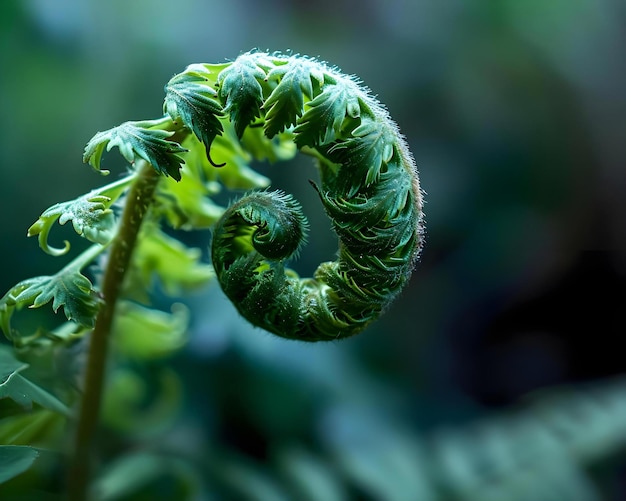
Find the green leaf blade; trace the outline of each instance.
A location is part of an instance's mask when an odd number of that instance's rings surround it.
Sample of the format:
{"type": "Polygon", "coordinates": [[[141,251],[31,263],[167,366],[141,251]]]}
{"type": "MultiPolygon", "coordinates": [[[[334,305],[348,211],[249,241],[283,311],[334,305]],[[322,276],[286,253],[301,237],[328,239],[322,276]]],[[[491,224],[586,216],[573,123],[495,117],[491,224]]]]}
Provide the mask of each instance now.
{"type": "Polygon", "coordinates": [[[314,81],[316,89],[324,84],[324,75],[319,67],[304,59],[294,59],[285,64],[281,65],[271,70],[266,77],[268,81],[278,80],[278,84],[262,106],[266,111],[265,120],[266,118],[265,129],[266,135],[271,138],[278,133],[295,124],[298,118],[302,116],[305,96],[309,99],[314,99],[314,81]]]}
{"type": "Polygon", "coordinates": [[[104,245],[108,244],[115,234],[116,220],[114,213],[110,208],[114,200],[108,196],[96,194],[92,192],[73,200],[56,204],[44,211],[36,222],[32,224],[27,233],[28,237],[37,235],[40,248],[48,254],[56,256],[66,254],[70,247],[69,242],[65,241],[64,248],[51,247],[48,241],[48,236],[53,226],[57,221],[61,226],[70,221],[75,232],[79,235],[94,243],[104,245]]]}
{"type": "MultiPolygon", "coordinates": [[[[145,290],[150,290],[156,280],[168,295],[173,296],[204,286],[215,276],[212,266],[202,262],[202,254],[199,248],[190,248],[175,238],[166,234],[154,225],[145,225],[134,253],[130,272],[134,283],[145,290]]],[[[141,291],[136,291],[135,295],[140,299],[141,291]]]]}
{"type": "Polygon", "coordinates": [[[224,113],[222,106],[216,98],[218,93],[211,87],[205,83],[207,79],[196,73],[188,74],[184,73],[173,78],[166,86],[166,96],[164,104],[164,110],[175,122],[180,119],[198,138],[204,144],[208,158],[211,144],[215,138],[223,132],[223,127],[219,119],[224,113]]]}
{"type": "Polygon", "coordinates": [[[241,138],[247,126],[262,114],[260,108],[263,102],[263,90],[260,82],[266,77],[266,73],[256,63],[256,58],[249,56],[242,56],[221,72],[218,76],[219,89],[218,93],[221,99],[225,102],[224,111],[230,114],[231,121],[234,125],[237,136],[241,138]]]}
{"type": "Polygon", "coordinates": [[[28,470],[39,456],[39,451],[34,448],[26,446],[4,445],[0,447],[0,484],[5,482],[28,470]]]}
{"type": "Polygon", "coordinates": [[[114,338],[116,349],[128,357],[140,360],[147,360],[163,358],[178,352],[186,343],[188,338],[189,310],[185,306],[179,303],[174,304],[170,313],[145,307],[128,301],[124,301],[119,304],[119,312],[115,319],[114,338]]]}
{"type": "Polygon", "coordinates": [[[0,419],[0,443],[8,445],[25,445],[37,443],[42,443],[50,444],[57,443],[61,436],[64,436],[66,432],[66,416],[62,414],[42,407],[23,413],[16,414],[0,419]]]}
{"type": "Polygon", "coordinates": [[[325,86],[321,94],[307,104],[307,109],[300,119],[294,130],[295,136],[295,142],[299,148],[306,146],[314,147],[332,141],[335,137],[339,137],[342,126],[346,117],[359,118],[360,110],[357,97],[352,93],[350,88],[343,85],[332,84],[325,86]]]}
{"type": "Polygon", "coordinates": [[[361,125],[352,131],[352,136],[346,140],[339,141],[329,149],[328,154],[331,161],[341,164],[343,168],[350,169],[355,175],[350,177],[352,184],[350,193],[355,192],[361,184],[367,186],[378,181],[383,165],[389,163],[394,154],[395,133],[392,128],[368,117],[363,119],[361,125]]]}
{"type": "Polygon", "coordinates": [[[52,301],[52,307],[55,313],[62,307],[66,318],[88,327],[93,327],[94,321],[99,305],[95,291],[89,279],[80,273],[80,271],[72,267],[66,267],[54,275],[37,277],[25,280],[16,285],[5,297],[0,304],[4,303],[10,308],[27,306],[33,308],[38,308],[52,301]]]}
{"type": "Polygon", "coordinates": [[[21,374],[28,366],[17,359],[11,352],[9,347],[5,346],[0,346],[0,399],[5,398],[10,398],[18,404],[26,408],[31,408],[33,403],[37,403],[43,407],[66,416],[71,415],[68,407],[53,395],[28,379],[21,374]]]}
{"type": "Polygon", "coordinates": [[[179,172],[183,160],[178,154],[187,151],[177,143],[167,140],[175,133],[157,128],[161,125],[159,121],[152,122],[145,121],[143,122],[126,122],[110,130],[97,133],[87,144],[83,157],[83,161],[90,164],[97,170],[101,170],[101,158],[105,148],[108,152],[114,147],[118,147],[122,155],[130,164],[141,158],[149,163],[161,174],[168,175],[179,181],[181,177],[179,172]]]}
{"type": "Polygon", "coordinates": [[[34,402],[50,410],[66,416],[70,415],[69,408],[54,396],[34,383],[19,374],[15,374],[4,383],[0,383],[0,398],[10,398],[20,405],[26,408],[31,408],[34,402]]]}

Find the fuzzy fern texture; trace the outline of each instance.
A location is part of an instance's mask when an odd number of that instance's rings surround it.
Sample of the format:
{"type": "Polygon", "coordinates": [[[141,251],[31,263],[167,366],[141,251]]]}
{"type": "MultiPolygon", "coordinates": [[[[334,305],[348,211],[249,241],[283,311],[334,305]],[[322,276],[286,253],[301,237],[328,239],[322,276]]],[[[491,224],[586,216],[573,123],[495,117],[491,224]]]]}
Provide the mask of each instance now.
{"type": "Polygon", "coordinates": [[[402,136],[384,108],[353,78],[310,58],[256,53],[244,54],[228,65],[193,65],[168,83],[165,109],[176,125],[183,124],[205,145],[209,163],[223,167],[212,158],[211,144],[216,137],[231,128],[245,150],[251,135],[256,141],[295,145],[297,149],[316,157],[322,184],[316,188],[341,242],[338,261],[320,264],[313,278],[300,279],[294,271],[285,267],[286,260],[296,254],[305,240],[307,222],[298,204],[288,195],[274,191],[254,192],[229,207],[214,228],[212,260],[219,282],[240,313],[253,324],[283,337],[312,341],[337,339],[360,332],[383,311],[407,282],[422,242],[422,196],[413,159],[402,136]]]}
{"type": "MultiPolygon", "coordinates": [[[[407,282],[422,242],[422,199],[415,164],[404,140],[384,108],[354,79],[311,59],[253,53],[242,56],[217,74],[216,91],[239,137],[244,138],[248,127],[261,127],[267,139],[294,142],[298,149],[316,157],[322,184],[315,187],[340,241],[338,261],[320,264],[313,278],[299,278],[295,272],[285,267],[285,260],[295,255],[305,240],[306,220],[299,206],[288,194],[267,191],[250,194],[230,207],[215,227],[212,250],[213,265],[224,292],[250,322],[280,336],[308,341],[329,340],[350,336],[361,331],[383,311],[407,282]]],[[[204,70],[194,67],[186,73],[209,82],[211,66],[204,70]]]]}

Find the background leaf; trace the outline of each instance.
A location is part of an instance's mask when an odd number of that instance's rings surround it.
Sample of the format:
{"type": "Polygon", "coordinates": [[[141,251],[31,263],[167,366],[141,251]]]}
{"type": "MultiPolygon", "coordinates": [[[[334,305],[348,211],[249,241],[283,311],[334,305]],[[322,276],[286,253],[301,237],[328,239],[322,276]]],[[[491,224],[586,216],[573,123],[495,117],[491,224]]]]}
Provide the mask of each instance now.
{"type": "Polygon", "coordinates": [[[26,471],[34,462],[38,458],[39,453],[36,449],[25,446],[12,446],[0,445],[0,484],[26,471]]]}
{"type": "Polygon", "coordinates": [[[171,313],[160,311],[129,302],[121,302],[118,306],[118,314],[114,326],[114,336],[117,349],[127,357],[141,360],[162,358],[170,356],[181,349],[186,344],[189,319],[189,311],[185,306],[179,303],[173,305],[171,313]]]}
{"type": "Polygon", "coordinates": [[[169,456],[149,451],[140,451],[133,454],[124,455],[107,467],[96,481],[93,490],[98,499],[102,501],[111,501],[123,499],[149,498],[158,494],[159,490],[169,492],[173,499],[196,499],[199,480],[194,472],[184,463],[169,456]]]}
{"type": "MultiPolygon", "coordinates": [[[[205,175],[208,180],[217,180],[230,190],[238,190],[259,188],[268,186],[270,182],[269,178],[259,173],[251,167],[253,156],[243,148],[236,136],[233,125],[226,125],[223,135],[217,137],[213,143],[211,153],[214,161],[224,166],[216,168],[208,162],[198,164],[203,166],[205,175]]],[[[253,130],[249,128],[244,132],[244,138],[253,130]]]]}
{"type": "Polygon", "coordinates": [[[176,296],[204,286],[214,277],[213,267],[202,261],[201,249],[188,247],[179,240],[165,233],[154,225],[145,223],[134,253],[128,282],[130,287],[134,287],[134,294],[140,294],[136,298],[140,298],[143,293],[151,290],[157,282],[169,296],[176,296]]]}
{"type": "Polygon", "coordinates": [[[0,443],[12,445],[37,445],[43,447],[49,448],[61,443],[65,436],[67,424],[66,417],[60,413],[44,408],[37,408],[25,413],[14,414],[0,419],[0,443]]]}
{"type": "Polygon", "coordinates": [[[0,382],[0,399],[5,398],[10,398],[20,405],[27,408],[31,408],[34,402],[46,408],[67,416],[69,416],[70,412],[66,405],[50,393],[21,375],[20,372],[27,368],[26,364],[16,365],[20,363],[11,353],[8,347],[0,345],[0,382]]]}

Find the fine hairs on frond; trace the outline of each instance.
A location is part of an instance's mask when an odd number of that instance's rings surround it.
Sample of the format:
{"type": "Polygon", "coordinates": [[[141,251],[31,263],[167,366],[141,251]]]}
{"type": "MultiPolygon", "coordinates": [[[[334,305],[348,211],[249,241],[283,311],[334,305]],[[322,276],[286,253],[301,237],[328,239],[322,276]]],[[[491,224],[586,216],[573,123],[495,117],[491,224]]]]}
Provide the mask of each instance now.
{"type": "MultiPolygon", "coordinates": [[[[422,193],[414,160],[405,140],[386,109],[357,77],[345,75],[337,68],[317,59],[288,52],[272,53],[254,50],[243,54],[215,75],[208,72],[201,76],[223,130],[231,125],[245,146],[246,131],[261,128],[266,139],[279,144],[293,141],[299,150],[317,158],[321,184],[315,187],[340,241],[337,261],[320,264],[313,277],[300,279],[295,272],[284,267],[286,260],[297,255],[305,240],[307,224],[298,204],[282,192],[265,191],[249,193],[229,207],[214,228],[211,253],[214,268],[224,291],[244,317],[254,324],[282,337],[307,341],[334,340],[359,333],[385,311],[407,283],[421,249],[423,237],[422,193]]],[[[213,123],[205,117],[179,114],[172,108],[172,118],[179,118],[194,132],[201,121],[213,123]]],[[[183,72],[171,80],[180,82],[186,78],[183,72]]]]}

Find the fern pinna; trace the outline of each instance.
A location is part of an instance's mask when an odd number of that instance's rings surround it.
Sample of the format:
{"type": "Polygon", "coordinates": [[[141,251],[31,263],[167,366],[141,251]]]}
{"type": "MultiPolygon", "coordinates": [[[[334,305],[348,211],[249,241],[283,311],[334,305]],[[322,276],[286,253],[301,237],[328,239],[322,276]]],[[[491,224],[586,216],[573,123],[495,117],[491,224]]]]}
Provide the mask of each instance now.
{"type": "MultiPolygon", "coordinates": [[[[225,293],[250,322],[280,336],[310,341],[337,339],[358,333],[381,313],[397,295],[409,277],[422,240],[422,199],[415,164],[402,136],[384,108],[356,81],[321,63],[305,57],[250,53],[242,56],[216,75],[216,93],[240,138],[248,127],[262,126],[266,137],[272,138],[285,131],[282,141],[294,141],[299,150],[316,157],[322,184],[315,187],[340,241],[338,261],[322,263],[311,278],[300,279],[293,270],[285,268],[285,260],[297,253],[305,238],[306,222],[298,204],[288,195],[278,192],[257,192],[249,194],[230,207],[215,227],[212,250],[213,265],[225,293]]],[[[205,86],[211,79],[210,74],[202,75],[195,66],[191,73],[203,77],[205,86]]]]}

